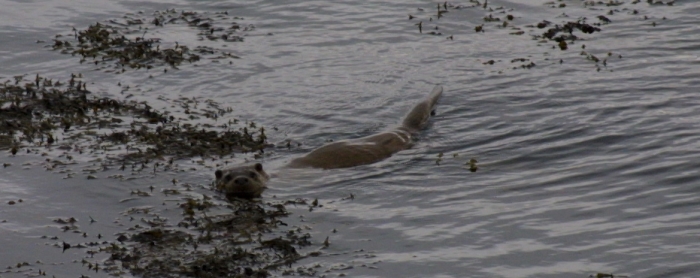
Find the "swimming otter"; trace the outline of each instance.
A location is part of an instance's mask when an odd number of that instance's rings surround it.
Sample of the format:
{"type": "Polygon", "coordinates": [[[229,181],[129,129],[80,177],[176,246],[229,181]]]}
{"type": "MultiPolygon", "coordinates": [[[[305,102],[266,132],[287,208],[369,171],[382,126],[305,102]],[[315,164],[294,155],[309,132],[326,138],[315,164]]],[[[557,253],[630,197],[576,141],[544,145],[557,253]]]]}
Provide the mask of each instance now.
{"type": "Polygon", "coordinates": [[[215,184],[217,189],[226,193],[226,197],[229,199],[236,197],[249,199],[259,197],[266,187],[265,183],[269,180],[269,176],[263,169],[262,163],[255,163],[257,164],[240,166],[215,171],[215,184]]]}
{"type": "MultiPolygon", "coordinates": [[[[437,84],[429,96],[415,106],[406,116],[401,125],[391,130],[370,136],[331,143],[318,148],[303,156],[292,160],[287,166],[291,168],[316,168],[329,169],[350,167],[374,163],[387,158],[399,151],[410,148],[413,144],[412,137],[426,126],[430,116],[434,114],[434,108],[443,91],[443,87],[437,84]]],[[[225,191],[228,198],[236,197],[249,198],[259,197],[265,187],[265,183],[269,178],[260,163],[252,165],[235,167],[215,172],[217,189],[225,191]]]]}

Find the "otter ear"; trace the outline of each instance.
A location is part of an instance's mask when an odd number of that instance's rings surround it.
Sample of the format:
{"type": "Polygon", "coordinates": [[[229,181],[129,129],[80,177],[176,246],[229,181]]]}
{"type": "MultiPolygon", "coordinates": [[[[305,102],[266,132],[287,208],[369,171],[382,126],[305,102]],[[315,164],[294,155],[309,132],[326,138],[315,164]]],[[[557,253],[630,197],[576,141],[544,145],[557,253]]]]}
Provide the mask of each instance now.
{"type": "Polygon", "coordinates": [[[263,171],[263,167],[261,163],[256,163],[254,166],[256,171],[261,172],[263,171]]]}
{"type": "Polygon", "coordinates": [[[220,170],[216,170],[215,173],[216,179],[218,180],[222,178],[223,174],[224,173],[220,170]]]}

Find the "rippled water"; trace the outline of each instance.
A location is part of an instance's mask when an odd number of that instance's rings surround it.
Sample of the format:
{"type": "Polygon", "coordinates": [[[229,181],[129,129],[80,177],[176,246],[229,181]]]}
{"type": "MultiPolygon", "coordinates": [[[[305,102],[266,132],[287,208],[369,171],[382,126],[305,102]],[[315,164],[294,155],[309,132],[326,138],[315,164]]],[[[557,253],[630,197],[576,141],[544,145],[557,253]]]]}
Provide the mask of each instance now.
{"type": "MultiPolygon", "coordinates": [[[[700,151],[699,42],[700,2],[677,0],[672,5],[627,1],[618,6],[602,5],[584,6],[583,1],[520,1],[489,1],[486,9],[463,0],[464,9],[451,9],[440,20],[435,16],[437,2],[375,1],[224,1],[169,1],[142,3],[130,1],[34,2],[0,1],[0,76],[4,78],[27,73],[83,72],[103,94],[118,94],[117,82],[137,83],[136,97],[155,102],[158,95],[210,98],[233,107],[235,116],[279,129],[268,134],[272,142],[282,145],[287,138],[303,144],[299,149],[275,148],[264,162],[277,176],[264,196],[316,198],[325,206],[312,212],[299,209],[318,242],[329,235],[331,243],[326,256],[302,260],[300,264],[331,266],[331,275],[383,277],[583,277],[599,272],[636,277],[693,277],[700,274],[700,200],[697,188],[700,151]],[[205,11],[227,10],[257,27],[241,44],[208,43],[243,57],[230,64],[205,61],[168,73],[114,75],[99,71],[41,47],[54,35],[138,10],[146,12],[169,8],[205,11]],[[442,84],[446,90],[430,127],[422,133],[416,146],[380,163],[348,169],[286,175],[281,164],[328,141],[366,136],[397,124],[408,109],[430,91],[434,84],[442,84]],[[573,33],[583,38],[562,51],[554,43],[532,39],[546,31],[532,26],[545,19],[557,24],[584,18],[595,24],[601,14],[613,21],[594,34],[573,33]],[[478,160],[479,171],[471,173],[464,164],[472,157],[478,160]],[[507,27],[500,27],[507,13],[516,17],[507,27]],[[500,22],[483,22],[488,15],[501,18],[500,22]],[[582,50],[599,58],[597,63],[585,57],[582,50]],[[413,24],[422,21],[424,34],[413,24]],[[520,67],[532,62],[536,65],[529,69],[520,67]],[[474,32],[483,23],[484,33],[474,32]],[[353,193],[354,200],[341,200],[353,193]],[[524,35],[510,35],[522,29],[524,35]]],[[[0,267],[38,258],[53,263],[52,272],[72,276],[88,272],[54,248],[34,239],[57,232],[49,219],[91,213],[103,219],[91,229],[116,229],[109,221],[131,205],[159,206],[160,199],[120,203],[129,190],[152,182],[140,180],[119,182],[101,178],[99,183],[80,180],[50,181],[60,175],[19,168],[32,157],[14,158],[4,155],[0,159],[15,163],[0,176],[0,221],[0,243],[18,253],[0,252],[0,267]],[[20,206],[6,206],[7,200],[26,199],[20,206]]],[[[191,35],[174,31],[157,35],[192,45],[204,44],[191,35]]],[[[182,180],[210,182],[211,173],[183,173],[182,180]]],[[[167,181],[170,177],[156,177],[151,180],[167,181]]]]}

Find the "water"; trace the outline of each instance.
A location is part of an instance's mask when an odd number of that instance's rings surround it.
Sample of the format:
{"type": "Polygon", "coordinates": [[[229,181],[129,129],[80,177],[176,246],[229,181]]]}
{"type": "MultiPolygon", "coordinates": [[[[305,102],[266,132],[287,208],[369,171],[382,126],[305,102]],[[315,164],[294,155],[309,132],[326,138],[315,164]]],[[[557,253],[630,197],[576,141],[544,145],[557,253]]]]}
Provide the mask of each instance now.
{"type": "MultiPolygon", "coordinates": [[[[405,277],[584,277],[599,272],[636,277],[692,277],[700,275],[698,182],[700,122],[698,86],[700,40],[697,26],[700,3],[678,0],[671,5],[625,2],[618,6],[584,6],[581,1],[564,1],[565,8],[553,8],[545,1],[488,1],[491,11],[480,8],[452,9],[438,20],[435,15],[436,2],[374,1],[284,1],[199,1],[157,2],[107,1],[27,3],[3,0],[0,15],[0,77],[38,73],[65,78],[65,72],[83,72],[93,89],[104,95],[117,95],[121,90],[116,83],[133,84],[135,97],[165,107],[156,96],[206,97],[231,106],[236,117],[279,129],[268,133],[271,142],[282,145],[286,139],[303,144],[298,149],[274,148],[264,160],[267,169],[276,174],[264,198],[316,198],[325,206],[312,212],[299,208],[318,245],[328,235],[331,243],[324,256],[305,259],[299,265],[320,264],[328,276],[405,277]],[[153,31],[159,36],[190,45],[207,44],[241,56],[231,64],[206,60],[168,73],[143,71],[118,75],[106,73],[44,48],[55,34],[69,34],[71,26],[78,28],[140,10],[146,13],[169,8],[203,11],[228,11],[256,27],[241,44],[202,42],[186,30],[153,31]],[[287,175],[280,165],[327,141],[359,137],[393,127],[413,104],[429,93],[434,84],[442,84],[446,90],[430,127],[422,133],[416,146],[377,164],[347,169],[287,175]],[[583,38],[562,51],[554,43],[531,39],[547,30],[527,26],[546,20],[559,24],[586,16],[588,23],[596,23],[600,14],[613,21],[594,34],[573,33],[583,38]],[[472,174],[464,164],[475,157],[480,170],[472,174]],[[507,27],[500,27],[507,13],[516,17],[507,27]],[[500,22],[483,22],[490,13],[500,22]],[[422,20],[424,34],[418,34],[417,22],[422,20]],[[585,53],[597,56],[599,63],[586,58],[585,53]],[[484,23],[483,34],[473,29],[484,23]],[[521,68],[533,61],[534,68],[521,68]]],[[[14,163],[0,175],[1,211],[0,267],[43,260],[38,267],[55,276],[99,275],[74,262],[85,256],[84,250],[70,249],[64,254],[41,235],[60,237],[57,241],[77,240],[80,236],[62,232],[51,219],[75,216],[89,235],[112,235],[121,230],[122,212],[134,206],[158,207],[169,198],[160,196],[123,201],[134,188],[144,190],[150,183],[166,189],[171,177],[156,176],[124,181],[100,177],[95,181],[79,178],[60,180],[62,175],[41,170],[41,158],[27,154],[14,158],[4,154],[0,159],[14,163]],[[24,202],[11,206],[6,202],[22,198],[24,202]],[[99,221],[89,225],[88,214],[99,221]]],[[[185,171],[176,178],[195,183],[209,183],[212,171],[185,171]]],[[[466,1],[453,4],[473,5],[466,1]]]]}

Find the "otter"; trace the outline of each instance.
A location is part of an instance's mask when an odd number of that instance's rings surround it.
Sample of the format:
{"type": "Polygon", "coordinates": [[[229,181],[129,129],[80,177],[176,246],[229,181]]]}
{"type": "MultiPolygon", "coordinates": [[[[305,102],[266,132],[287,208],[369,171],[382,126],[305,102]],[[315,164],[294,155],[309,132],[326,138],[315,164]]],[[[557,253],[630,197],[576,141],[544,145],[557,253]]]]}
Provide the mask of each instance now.
{"type": "Polygon", "coordinates": [[[256,163],[257,164],[240,166],[215,171],[215,185],[217,190],[225,192],[228,199],[237,198],[241,198],[250,199],[259,197],[266,187],[266,183],[269,179],[269,175],[263,170],[262,164],[256,163]]]}
{"type": "MultiPolygon", "coordinates": [[[[377,134],[359,138],[340,141],[324,145],[301,157],[293,159],[286,167],[291,168],[315,168],[326,169],[345,168],[374,163],[383,160],[400,151],[413,147],[413,136],[426,127],[429,117],[435,115],[435,106],[443,91],[442,86],[437,85],[427,97],[411,109],[399,126],[387,131],[377,134]]],[[[225,191],[228,198],[236,197],[247,198],[258,198],[266,187],[265,183],[270,179],[259,162],[253,165],[235,167],[215,172],[217,189],[225,191]]]]}

